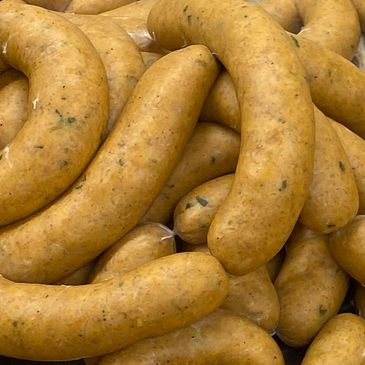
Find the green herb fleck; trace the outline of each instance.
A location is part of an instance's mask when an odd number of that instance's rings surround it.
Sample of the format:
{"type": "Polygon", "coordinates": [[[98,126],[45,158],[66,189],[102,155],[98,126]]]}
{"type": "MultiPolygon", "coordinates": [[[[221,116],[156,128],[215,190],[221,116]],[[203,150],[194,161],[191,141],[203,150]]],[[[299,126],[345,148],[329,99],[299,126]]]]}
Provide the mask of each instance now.
{"type": "Polygon", "coordinates": [[[282,191],[286,189],[287,187],[287,180],[283,180],[281,183],[281,184],[278,190],[281,192],[282,191]]]}
{"type": "Polygon", "coordinates": [[[61,112],[57,109],[56,108],[55,113],[59,116],[58,125],[52,128],[51,130],[56,130],[62,128],[62,127],[71,125],[75,123],[76,123],[77,119],[74,117],[64,117],[61,112]]]}
{"type": "Polygon", "coordinates": [[[293,41],[296,46],[296,47],[300,48],[300,45],[297,39],[295,38],[297,37],[292,36],[291,37],[293,41]]]}
{"type": "Polygon", "coordinates": [[[188,15],[187,18],[188,24],[191,25],[192,23],[192,15],[188,15]]]}
{"type": "Polygon", "coordinates": [[[319,310],[319,312],[321,316],[325,315],[328,311],[323,305],[320,305],[319,310]]]}
{"type": "Polygon", "coordinates": [[[343,162],[341,161],[339,161],[339,167],[343,173],[344,171],[345,173],[345,166],[343,162]]]}
{"type": "Polygon", "coordinates": [[[119,165],[122,166],[124,165],[124,161],[121,159],[119,159],[118,162],[119,165]]]}
{"type": "Polygon", "coordinates": [[[43,149],[44,147],[44,145],[34,145],[33,147],[37,149],[43,149]]]}
{"type": "Polygon", "coordinates": [[[202,198],[198,196],[197,195],[196,199],[200,205],[204,207],[208,205],[208,201],[203,198],[202,198]]]}
{"type": "Polygon", "coordinates": [[[185,209],[188,209],[194,206],[193,205],[191,202],[188,202],[185,207],[185,209]]]}

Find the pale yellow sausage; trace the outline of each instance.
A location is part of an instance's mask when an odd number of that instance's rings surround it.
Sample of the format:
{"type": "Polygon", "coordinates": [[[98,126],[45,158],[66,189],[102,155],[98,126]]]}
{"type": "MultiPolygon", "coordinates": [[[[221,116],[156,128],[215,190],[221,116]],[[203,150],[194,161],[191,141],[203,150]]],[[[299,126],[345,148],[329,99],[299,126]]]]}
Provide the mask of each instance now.
{"type": "Polygon", "coordinates": [[[327,323],[312,343],[307,352],[301,364],[306,365],[364,365],[365,341],[365,321],[358,316],[349,313],[345,313],[336,316],[327,323]]]}
{"type": "Polygon", "coordinates": [[[24,76],[23,78],[19,78],[11,82],[0,90],[0,149],[2,149],[15,138],[16,135],[23,126],[28,117],[28,81],[24,76]]]}
{"type": "MultiPolygon", "coordinates": [[[[98,52],[105,67],[108,80],[109,90],[109,119],[106,134],[110,132],[118,118],[130,94],[144,71],[144,65],[140,53],[126,32],[114,23],[102,18],[74,16],[70,16],[66,18],[78,26],[82,30],[92,43],[98,52]]],[[[0,108],[8,115],[5,120],[11,120],[14,131],[18,131],[27,117],[25,101],[27,101],[28,85],[23,85],[26,81],[14,83],[12,95],[15,93],[12,99],[12,108],[16,108],[15,112],[12,110],[5,111],[5,108],[0,108]]],[[[8,138],[6,133],[4,134],[7,143],[0,143],[0,147],[4,147],[16,133],[12,133],[8,138]]]]}
{"type": "Polygon", "coordinates": [[[328,119],[322,112],[315,108],[315,125],[316,129],[314,162],[312,182],[304,206],[300,215],[300,221],[308,228],[321,233],[330,233],[346,225],[357,213],[359,205],[359,196],[354,175],[347,156],[337,135],[333,129],[328,119]]]}
{"type": "Polygon", "coordinates": [[[329,49],[339,54],[348,59],[352,58],[355,52],[360,36],[360,25],[356,10],[350,0],[265,0],[259,3],[268,12],[287,30],[297,34],[298,37],[307,39],[314,42],[318,45],[329,49]],[[303,26],[300,30],[300,23],[301,21],[303,26]]]}
{"type": "Polygon", "coordinates": [[[343,269],[350,275],[357,280],[360,284],[365,285],[365,216],[357,216],[354,220],[344,227],[330,235],[329,247],[332,255],[343,269]]]}
{"type": "Polygon", "coordinates": [[[239,315],[249,319],[271,334],[275,333],[277,327],[279,322],[280,306],[278,296],[269,276],[266,267],[262,267],[243,276],[237,276],[229,275],[229,293],[222,305],[221,308],[229,310],[239,315]]]}
{"type": "Polygon", "coordinates": [[[220,264],[211,256],[199,253],[180,253],[155,260],[122,276],[101,283],[81,286],[64,286],[33,284],[19,284],[0,278],[1,312],[0,354],[7,356],[35,360],[66,360],[103,355],[122,348],[148,337],[158,336],[191,324],[219,307],[227,294],[228,286],[226,275],[220,264]]]}
{"type": "MultiPolygon", "coordinates": [[[[262,267],[252,272],[242,276],[236,276],[228,274],[229,284],[229,292],[227,297],[222,304],[221,308],[229,310],[238,315],[251,320],[270,334],[274,333],[278,325],[280,309],[278,296],[265,267],[262,267]]],[[[197,246],[184,247],[188,250],[194,252],[201,252],[209,254],[208,245],[199,245],[197,246]]]]}
{"type": "Polygon", "coordinates": [[[295,0],[296,5],[304,25],[301,31],[298,33],[298,37],[308,39],[321,46],[331,50],[346,58],[351,60],[356,50],[357,45],[359,41],[361,32],[360,25],[356,10],[350,0],[295,0]]]}
{"type": "MultiPolygon", "coordinates": [[[[93,283],[101,282],[107,280],[120,276],[158,258],[176,253],[174,233],[167,227],[157,223],[150,223],[143,225],[137,226],[121,239],[117,242],[98,259],[97,264],[88,277],[88,282],[93,283]]],[[[86,365],[96,364],[98,360],[94,358],[90,358],[85,361],[86,365]]]]}
{"type": "Polygon", "coordinates": [[[52,283],[69,274],[93,259],[119,239],[137,224],[164,185],[183,152],[184,148],[192,133],[204,100],[218,72],[218,67],[214,58],[205,46],[193,46],[170,54],[160,59],[145,72],[133,91],[115,127],[83,174],[68,193],[47,209],[23,223],[3,230],[0,234],[0,272],[6,277],[15,281],[52,283]],[[177,106],[181,112],[176,113],[177,106]]]}
{"type": "Polygon", "coordinates": [[[127,33],[117,25],[103,17],[82,16],[66,15],[67,19],[78,26],[90,40],[98,52],[105,67],[108,80],[109,90],[109,119],[106,133],[109,133],[117,121],[124,106],[128,98],[145,69],[141,55],[139,51],[127,33]]]}
{"type": "Polygon", "coordinates": [[[28,119],[14,140],[0,152],[0,225],[5,225],[28,215],[48,204],[67,189],[80,174],[99,146],[101,136],[106,126],[108,111],[108,92],[105,71],[101,61],[88,39],[75,26],[42,8],[28,5],[0,3],[0,44],[3,48],[0,57],[15,68],[21,70],[30,80],[28,119]]]}
{"type": "Polygon", "coordinates": [[[70,12],[84,14],[97,14],[117,8],[128,4],[133,2],[135,0],[101,0],[103,1],[97,0],[71,0],[68,5],[66,9],[67,12],[70,12]]]}
{"type": "Polygon", "coordinates": [[[117,242],[99,258],[97,264],[89,277],[89,281],[94,283],[104,281],[124,274],[139,267],[145,263],[164,256],[170,255],[176,252],[174,236],[173,232],[163,225],[155,223],[151,223],[143,225],[137,226],[121,239],[117,242]]]}
{"type": "Polygon", "coordinates": [[[166,365],[170,364],[177,365],[204,365],[208,364],[231,365],[246,365],[250,364],[261,365],[284,365],[284,360],[281,351],[273,339],[261,329],[250,321],[226,311],[218,311],[187,327],[163,336],[144,340],[121,351],[105,356],[100,360],[99,365],[166,365]]]}
{"type": "Polygon", "coordinates": [[[344,126],[332,120],[331,124],[338,136],[342,144],[350,163],[353,172],[356,180],[357,188],[359,195],[359,214],[365,214],[365,141],[360,137],[348,129],[344,126]]]}
{"type": "Polygon", "coordinates": [[[297,52],[302,64],[306,71],[307,76],[307,80],[310,86],[313,101],[322,112],[336,121],[341,123],[359,135],[365,137],[365,104],[362,102],[365,91],[365,73],[359,69],[349,61],[329,50],[322,48],[303,38],[295,37],[294,43],[298,45],[297,52]],[[314,53],[317,57],[312,57],[314,53]]]}
{"type": "Polygon", "coordinates": [[[235,171],[239,153],[239,147],[240,141],[239,137],[234,131],[214,123],[198,123],[192,136],[185,149],[182,157],[172,173],[164,187],[155,200],[144,217],[143,221],[167,223],[173,213],[174,209],[180,198],[186,194],[192,189],[206,181],[219,176],[235,171]]]}
{"type": "Polygon", "coordinates": [[[278,24],[272,21],[269,15],[258,6],[249,4],[240,0],[220,1],[187,0],[182,3],[177,0],[160,0],[151,10],[148,20],[148,28],[162,46],[168,49],[175,49],[190,43],[202,43],[208,45],[230,73],[235,84],[242,113],[242,139],[240,156],[231,190],[226,200],[217,213],[209,230],[208,243],[210,250],[223,264],[230,273],[242,275],[254,270],[267,262],[281,249],[294,226],[301,210],[308,190],[312,171],[314,134],[313,113],[309,90],[301,67],[289,38],[278,24]],[[266,62],[261,62],[264,51],[266,62]]]}
{"type": "Polygon", "coordinates": [[[223,203],[227,196],[232,185],[234,175],[230,174],[208,181],[192,190],[181,199],[177,205],[174,212],[174,230],[179,237],[184,241],[190,244],[203,244],[207,242],[208,231],[212,221],[219,208],[223,203]]]}
{"type": "Polygon", "coordinates": [[[239,132],[241,129],[241,116],[238,102],[235,90],[230,76],[227,72],[223,72],[217,79],[209,93],[202,110],[200,118],[204,121],[214,121],[219,122],[239,132]]]}
{"type": "Polygon", "coordinates": [[[346,273],[339,267],[330,254],[327,237],[309,230],[303,227],[297,227],[286,246],[286,257],[280,272],[275,281],[275,286],[280,300],[280,318],[277,333],[281,340],[290,346],[298,347],[308,344],[316,335],[325,323],[338,312],[347,292],[349,279],[346,273]]]}

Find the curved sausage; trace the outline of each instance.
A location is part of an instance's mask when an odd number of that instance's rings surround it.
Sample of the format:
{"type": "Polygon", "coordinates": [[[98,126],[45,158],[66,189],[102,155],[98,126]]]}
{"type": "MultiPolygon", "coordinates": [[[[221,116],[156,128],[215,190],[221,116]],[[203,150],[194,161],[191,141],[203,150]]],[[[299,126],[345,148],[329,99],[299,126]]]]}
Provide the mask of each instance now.
{"type": "Polygon", "coordinates": [[[0,225],[8,224],[25,217],[48,204],[66,190],[76,179],[93,156],[100,143],[100,138],[106,126],[108,111],[108,91],[104,67],[94,48],[80,30],[67,21],[41,8],[28,5],[0,3],[0,44],[4,48],[0,57],[15,68],[21,70],[30,80],[28,119],[14,140],[3,149],[0,154],[0,225]]]}
{"type": "Polygon", "coordinates": [[[207,3],[200,0],[187,0],[182,3],[177,0],[160,0],[151,10],[148,20],[148,28],[162,46],[172,50],[191,43],[202,43],[208,45],[224,65],[234,80],[242,113],[242,139],[240,156],[231,191],[216,215],[209,230],[208,243],[210,250],[223,264],[230,273],[240,275],[250,272],[263,265],[279,252],[293,228],[303,206],[309,186],[313,162],[314,126],[311,99],[303,71],[290,40],[280,26],[273,22],[270,16],[258,6],[235,0],[224,1],[214,0],[207,3]],[[261,61],[265,52],[265,62],[261,61]]]}
{"type": "Polygon", "coordinates": [[[192,365],[218,364],[223,365],[245,365],[249,364],[262,365],[284,365],[284,360],[281,351],[273,339],[263,330],[249,320],[225,311],[218,311],[189,326],[163,336],[144,340],[123,350],[101,358],[99,365],[166,365],[170,364],[179,365],[187,364],[192,365]]]}
{"type": "Polygon", "coordinates": [[[200,253],[180,253],[155,260],[119,277],[96,284],[77,286],[44,285],[36,284],[18,284],[0,277],[1,314],[0,353],[5,356],[35,360],[68,360],[103,355],[122,348],[148,337],[158,336],[193,323],[219,307],[228,292],[228,284],[226,274],[217,260],[208,255],[200,253]]]}

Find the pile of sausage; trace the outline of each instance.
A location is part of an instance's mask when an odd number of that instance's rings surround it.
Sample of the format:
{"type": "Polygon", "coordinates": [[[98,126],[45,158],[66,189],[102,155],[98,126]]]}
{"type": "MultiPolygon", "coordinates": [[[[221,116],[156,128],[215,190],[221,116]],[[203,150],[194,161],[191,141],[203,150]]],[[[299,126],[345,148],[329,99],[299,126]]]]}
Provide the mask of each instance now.
{"type": "Polygon", "coordinates": [[[53,361],[84,359],[87,364],[114,365],[208,365],[284,365],[283,355],[273,335],[290,347],[308,346],[302,365],[365,364],[365,243],[365,73],[351,61],[361,57],[361,27],[365,32],[365,2],[361,0],[56,0],[2,0],[0,8],[0,355],[30,360],[53,361]],[[357,313],[338,314],[350,286],[357,313]]]}

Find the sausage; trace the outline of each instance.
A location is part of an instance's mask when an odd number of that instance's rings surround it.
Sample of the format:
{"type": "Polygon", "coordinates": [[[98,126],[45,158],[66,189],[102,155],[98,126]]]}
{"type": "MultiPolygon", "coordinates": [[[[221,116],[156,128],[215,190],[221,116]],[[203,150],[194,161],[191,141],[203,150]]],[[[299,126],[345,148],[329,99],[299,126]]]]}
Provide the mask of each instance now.
{"type": "MultiPolygon", "coordinates": [[[[118,118],[131,92],[135,86],[144,70],[144,65],[138,50],[124,30],[112,22],[110,22],[103,18],[71,16],[67,18],[79,27],[90,40],[98,52],[105,67],[108,80],[109,90],[109,117],[108,126],[105,134],[110,132],[118,118]]],[[[3,101],[11,105],[9,109],[1,108],[6,115],[2,117],[10,122],[6,124],[12,129],[7,133],[4,133],[5,142],[0,144],[0,147],[4,147],[12,138],[24,123],[27,116],[26,104],[23,103],[28,100],[28,87],[27,82],[23,80],[13,84],[12,91],[8,93],[13,95],[11,102],[5,100],[3,101]],[[16,106],[16,110],[10,110],[16,106]]]]}
{"type": "MultiPolygon", "coordinates": [[[[278,324],[280,308],[277,294],[265,267],[262,267],[250,273],[240,276],[236,276],[228,274],[229,286],[229,290],[228,295],[222,304],[221,308],[228,310],[240,316],[251,320],[270,334],[274,333],[278,324]]],[[[193,246],[184,244],[184,249],[188,251],[210,254],[207,245],[199,245],[193,246]]]]}
{"type": "Polygon", "coordinates": [[[310,86],[313,101],[316,105],[324,114],[342,124],[360,136],[365,137],[365,126],[363,122],[365,118],[365,106],[362,102],[365,91],[365,73],[359,69],[353,64],[342,57],[303,38],[294,37],[293,41],[302,64],[306,71],[307,76],[307,80],[310,86]],[[312,57],[314,53],[317,57],[312,57]]]}
{"type": "Polygon", "coordinates": [[[186,0],[182,3],[177,0],[160,0],[151,10],[148,20],[148,28],[162,46],[168,49],[175,49],[190,43],[206,44],[224,65],[234,80],[242,113],[242,126],[243,142],[233,184],[228,197],[217,213],[209,230],[208,243],[211,252],[221,261],[228,272],[238,275],[243,275],[263,265],[279,252],[293,228],[303,206],[310,183],[313,160],[314,129],[312,104],[304,74],[289,38],[267,13],[258,6],[237,0],[205,2],[200,0],[186,0]],[[262,89],[260,80],[264,80],[266,86],[262,89]],[[261,61],[265,51],[265,63],[261,61]],[[274,91],[280,89],[280,94],[274,91]]]}
{"type": "Polygon", "coordinates": [[[216,177],[235,171],[239,153],[240,138],[237,134],[229,129],[214,123],[198,123],[194,132],[184,151],[183,155],[164,187],[155,200],[142,220],[145,221],[167,223],[173,213],[174,209],[180,198],[186,194],[192,189],[204,182],[216,177]]]}
{"type": "Polygon", "coordinates": [[[108,79],[109,91],[109,119],[106,133],[110,132],[118,119],[122,109],[135,86],[145,69],[143,61],[140,52],[126,32],[117,25],[102,17],[67,15],[67,19],[78,26],[90,40],[98,52],[105,67],[108,79]]]}
{"type": "Polygon", "coordinates": [[[26,78],[20,77],[11,82],[7,85],[0,89],[0,149],[5,148],[7,144],[11,142],[19,131],[23,126],[28,116],[28,82],[26,78]]]}
{"type": "Polygon", "coordinates": [[[232,185],[234,175],[230,174],[208,181],[192,190],[181,199],[177,205],[174,212],[174,232],[184,241],[190,244],[203,244],[207,242],[207,234],[212,221],[219,208],[223,203],[227,196],[232,185]]]}
{"type": "Polygon", "coordinates": [[[97,14],[117,8],[128,4],[133,2],[135,0],[102,0],[104,1],[96,0],[71,0],[68,5],[66,11],[69,12],[85,14],[97,14]]]}
{"type": "Polygon", "coordinates": [[[308,195],[300,216],[300,221],[309,229],[322,233],[330,233],[346,225],[357,213],[359,205],[359,196],[354,175],[347,156],[337,135],[326,116],[315,107],[315,123],[316,131],[313,176],[308,195]]]}
{"type": "Polygon", "coordinates": [[[331,124],[333,128],[337,134],[342,144],[349,161],[356,180],[357,188],[359,195],[359,209],[358,214],[365,214],[365,141],[360,137],[348,129],[344,126],[332,120],[331,124]]]}
{"type": "Polygon", "coordinates": [[[217,62],[205,46],[195,46],[186,48],[161,58],[145,72],[133,91],[115,127],[104,143],[91,163],[69,192],[47,209],[27,221],[4,230],[0,232],[0,273],[12,281],[54,283],[93,259],[119,239],[137,224],[164,185],[179,159],[196,123],[203,102],[218,72],[217,62]],[[180,112],[176,113],[177,104],[180,112]]]}
{"type": "Polygon", "coordinates": [[[238,132],[241,132],[241,115],[237,98],[235,89],[234,89],[230,75],[227,72],[223,72],[217,79],[209,93],[202,110],[200,119],[204,121],[214,121],[222,123],[238,132]]]}
{"type": "Polygon", "coordinates": [[[329,246],[332,255],[342,268],[350,275],[361,284],[365,285],[365,216],[358,215],[354,220],[344,227],[330,235],[329,246]]]}
{"type": "Polygon", "coordinates": [[[99,365],[165,365],[169,364],[180,365],[186,364],[195,365],[215,364],[226,365],[245,365],[251,363],[257,365],[284,365],[284,360],[281,351],[273,339],[263,330],[249,320],[225,311],[218,311],[187,327],[159,337],[144,340],[118,352],[105,356],[100,360],[99,365]]]}
{"type": "Polygon", "coordinates": [[[65,286],[15,283],[0,277],[1,313],[0,353],[6,356],[35,360],[68,360],[102,355],[122,348],[145,338],[161,335],[188,325],[215,310],[222,302],[227,294],[228,288],[227,278],[221,265],[213,257],[200,253],[181,253],[161,258],[146,264],[122,276],[101,283],[79,286],[65,286]]]}
{"type": "Polygon", "coordinates": [[[25,217],[48,204],[67,189],[80,174],[99,146],[101,136],[106,126],[108,111],[108,90],[104,68],[95,50],[87,39],[75,26],[42,8],[14,3],[8,5],[5,3],[0,5],[0,43],[4,49],[0,57],[13,67],[22,71],[32,81],[29,96],[28,118],[20,133],[0,153],[0,225],[5,225],[25,217]]]}
{"type": "Polygon", "coordinates": [[[89,277],[89,281],[94,283],[101,282],[126,273],[137,268],[145,263],[164,256],[170,255],[176,252],[174,233],[165,226],[157,223],[150,223],[143,225],[137,226],[121,239],[117,242],[98,259],[97,264],[89,277]]]}
{"type": "Polygon", "coordinates": [[[352,58],[355,52],[360,36],[360,26],[358,16],[354,7],[350,0],[278,0],[264,0],[259,4],[273,16],[285,29],[297,34],[298,38],[304,38],[312,41],[322,47],[327,48],[339,54],[348,59],[352,58]],[[304,25],[299,32],[297,28],[298,22],[299,17],[304,25]]]}
{"type": "Polygon", "coordinates": [[[355,314],[345,313],[336,316],[327,323],[309,347],[301,364],[304,365],[341,365],[345,364],[358,365],[362,365],[364,361],[365,324],[365,321],[355,314]]]}
{"type": "Polygon", "coordinates": [[[275,281],[275,286],[280,300],[280,316],[277,334],[287,345],[295,347],[307,345],[316,335],[325,323],[337,313],[345,297],[349,284],[349,279],[347,275],[339,266],[332,257],[329,250],[327,236],[309,230],[303,227],[297,227],[286,246],[286,257],[280,272],[275,281]]]}

